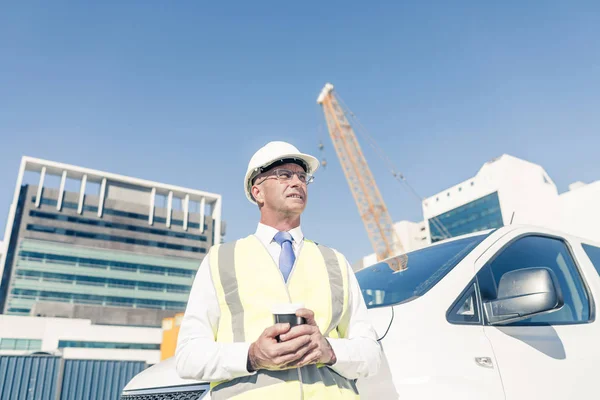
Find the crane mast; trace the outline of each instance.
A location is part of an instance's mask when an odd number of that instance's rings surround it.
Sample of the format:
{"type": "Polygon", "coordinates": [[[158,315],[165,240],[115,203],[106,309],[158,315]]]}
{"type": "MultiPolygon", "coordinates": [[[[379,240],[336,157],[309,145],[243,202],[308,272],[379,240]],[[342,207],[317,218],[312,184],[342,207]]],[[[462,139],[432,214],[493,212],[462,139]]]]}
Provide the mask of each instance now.
{"type": "MultiPolygon", "coordinates": [[[[353,130],[333,91],[333,85],[329,83],[323,88],[316,102],[322,106],[330,136],[356,204],[360,215],[373,247],[378,261],[403,253],[403,248],[394,228],[393,222],[381,195],[353,130]]],[[[403,270],[406,265],[406,257],[389,261],[394,265],[389,266],[396,271],[403,270]]]]}

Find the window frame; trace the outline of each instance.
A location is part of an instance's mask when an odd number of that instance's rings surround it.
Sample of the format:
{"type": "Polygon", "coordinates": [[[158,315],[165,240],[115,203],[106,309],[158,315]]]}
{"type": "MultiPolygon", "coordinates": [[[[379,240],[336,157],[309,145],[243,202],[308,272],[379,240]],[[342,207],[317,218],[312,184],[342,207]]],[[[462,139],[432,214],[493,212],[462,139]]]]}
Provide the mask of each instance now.
{"type": "MultiPolygon", "coordinates": [[[[483,299],[480,292],[479,276],[482,271],[487,268],[491,269],[491,264],[512,245],[523,238],[530,237],[537,237],[557,240],[563,243],[573,263],[581,281],[583,289],[588,297],[589,315],[587,321],[569,322],[555,322],[533,323],[525,324],[521,321],[500,325],[504,327],[530,327],[580,325],[595,323],[596,313],[595,300],[591,289],[578,259],[573,249],[573,245],[569,239],[565,237],[541,232],[527,232],[518,235],[512,238],[506,243],[489,259],[476,271],[474,279],[477,281],[478,298],[480,302],[480,306],[483,310],[483,299]]],[[[486,314],[483,311],[483,326],[499,326],[490,324],[486,314]]]]}
{"type": "Polygon", "coordinates": [[[485,317],[484,315],[483,304],[480,293],[479,288],[479,284],[475,276],[466,286],[463,290],[457,297],[447,310],[446,314],[446,318],[447,322],[453,325],[474,326],[483,326],[485,317]],[[477,310],[478,316],[478,321],[474,322],[470,322],[453,320],[452,317],[454,315],[453,311],[455,307],[463,301],[464,301],[467,295],[472,289],[475,294],[475,306],[477,310]]]}

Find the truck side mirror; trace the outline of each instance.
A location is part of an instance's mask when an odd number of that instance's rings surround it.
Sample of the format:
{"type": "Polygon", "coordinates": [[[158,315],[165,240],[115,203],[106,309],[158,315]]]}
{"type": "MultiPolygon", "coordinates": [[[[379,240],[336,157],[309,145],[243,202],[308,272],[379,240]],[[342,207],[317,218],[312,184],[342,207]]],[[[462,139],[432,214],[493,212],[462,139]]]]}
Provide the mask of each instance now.
{"type": "Polygon", "coordinates": [[[556,277],[553,271],[544,267],[518,269],[506,273],[501,277],[498,287],[497,300],[484,302],[484,309],[490,325],[498,325],[516,322],[529,318],[535,315],[560,309],[565,303],[556,277]]]}

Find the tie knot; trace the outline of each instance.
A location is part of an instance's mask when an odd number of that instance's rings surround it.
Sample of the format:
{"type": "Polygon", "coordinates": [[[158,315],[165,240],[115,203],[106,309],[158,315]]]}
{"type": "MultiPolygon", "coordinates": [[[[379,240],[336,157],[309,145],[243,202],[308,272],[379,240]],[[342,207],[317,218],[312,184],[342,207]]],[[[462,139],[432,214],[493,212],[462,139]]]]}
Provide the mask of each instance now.
{"type": "Polygon", "coordinates": [[[292,236],[289,232],[281,231],[274,236],[274,241],[278,243],[280,246],[285,242],[290,242],[290,244],[293,240],[292,236]]]}

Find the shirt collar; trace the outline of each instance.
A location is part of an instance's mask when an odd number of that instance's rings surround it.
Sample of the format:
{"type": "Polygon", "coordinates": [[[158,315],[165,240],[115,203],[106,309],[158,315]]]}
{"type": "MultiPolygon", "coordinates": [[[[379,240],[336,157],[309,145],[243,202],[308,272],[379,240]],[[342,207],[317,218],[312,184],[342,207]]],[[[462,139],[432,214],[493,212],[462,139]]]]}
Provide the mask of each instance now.
{"type": "MultiPolygon", "coordinates": [[[[255,234],[259,239],[260,241],[266,245],[270,244],[278,230],[270,226],[260,223],[259,222],[255,234]]],[[[303,241],[304,237],[300,226],[289,230],[289,232],[294,240],[294,244],[297,245],[303,241]]]]}

